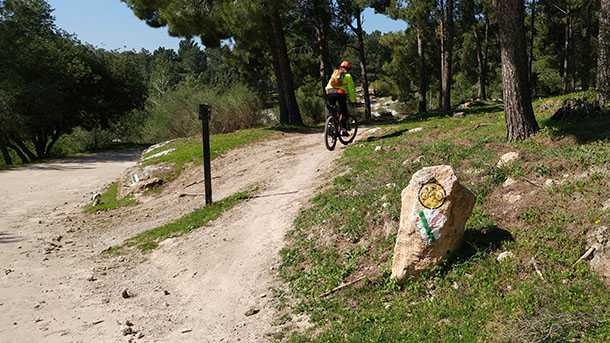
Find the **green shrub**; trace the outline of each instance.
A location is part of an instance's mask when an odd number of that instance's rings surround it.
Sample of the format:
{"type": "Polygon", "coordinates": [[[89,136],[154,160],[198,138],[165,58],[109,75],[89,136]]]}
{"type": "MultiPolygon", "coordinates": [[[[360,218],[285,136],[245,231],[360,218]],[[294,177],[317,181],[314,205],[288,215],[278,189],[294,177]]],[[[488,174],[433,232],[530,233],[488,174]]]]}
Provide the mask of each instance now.
{"type": "Polygon", "coordinates": [[[309,78],[304,85],[299,88],[296,93],[297,100],[301,113],[304,117],[305,121],[313,124],[321,122],[324,119],[325,109],[324,101],[321,95],[321,89],[319,81],[309,78]]]}
{"type": "Polygon", "coordinates": [[[149,141],[153,142],[176,138],[193,136],[201,132],[200,122],[198,118],[198,107],[202,102],[211,105],[211,114],[210,129],[212,133],[224,133],[246,128],[256,127],[261,121],[261,102],[255,93],[243,85],[238,84],[226,89],[215,89],[206,87],[193,80],[187,80],[177,86],[175,90],[169,92],[160,97],[150,98],[149,105],[150,116],[145,124],[144,135],[149,141]]]}

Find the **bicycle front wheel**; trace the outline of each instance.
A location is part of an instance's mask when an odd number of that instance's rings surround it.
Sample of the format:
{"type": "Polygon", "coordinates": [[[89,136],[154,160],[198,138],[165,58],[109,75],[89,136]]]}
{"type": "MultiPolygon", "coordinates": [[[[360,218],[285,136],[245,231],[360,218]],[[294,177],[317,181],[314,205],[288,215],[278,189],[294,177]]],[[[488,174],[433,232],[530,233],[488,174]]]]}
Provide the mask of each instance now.
{"type": "Polygon", "coordinates": [[[337,127],[335,118],[333,116],[329,116],[326,120],[325,124],[324,135],[325,144],[327,148],[329,151],[333,151],[335,148],[337,141],[337,127]]]}

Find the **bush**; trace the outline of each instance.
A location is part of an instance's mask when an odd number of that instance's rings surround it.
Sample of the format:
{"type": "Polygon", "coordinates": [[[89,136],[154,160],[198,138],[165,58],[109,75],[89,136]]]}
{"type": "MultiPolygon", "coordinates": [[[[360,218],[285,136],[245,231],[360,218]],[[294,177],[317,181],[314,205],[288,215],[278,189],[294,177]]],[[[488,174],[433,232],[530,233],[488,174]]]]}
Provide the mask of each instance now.
{"type": "Polygon", "coordinates": [[[201,130],[200,122],[198,118],[198,106],[202,103],[208,103],[211,107],[210,132],[215,133],[224,133],[246,128],[256,127],[261,121],[261,102],[255,93],[243,85],[235,85],[227,89],[218,89],[208,88],[192,80],[187,80],[177,86],[175,90],[169,92],[160,97],[151,98],[149,105],[150,116],[146,123],[145,136],[148,141],[153,142],[182,137],[187,137],[199,134],[201,130]]]}
{"type": "Polygon", "coordinates": [[[117,137],[109,130],[98,129],[88,130],[78,127],[69,134],[62,136],[52,151],[52,157],[61,157],[89,151],[93,151],[106,148],[112,145],[113,141],[117,137]]]}
{"type": "Polygon", "coordinates": [[[324,99],[322,99],[319,81],[309,78],[304,85],[299,88],[296,93],[297,101],[302,114],[306,123],[310,123],[315,124],[321,122],[325,116],[325,108],[324,99]]]}

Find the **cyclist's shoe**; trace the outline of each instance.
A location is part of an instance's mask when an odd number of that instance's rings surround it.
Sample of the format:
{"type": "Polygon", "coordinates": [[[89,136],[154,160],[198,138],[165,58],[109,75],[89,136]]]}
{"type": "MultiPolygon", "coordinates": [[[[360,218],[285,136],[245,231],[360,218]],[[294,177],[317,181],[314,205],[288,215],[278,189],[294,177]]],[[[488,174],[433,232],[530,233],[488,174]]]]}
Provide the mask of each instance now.
{"type": "Polygon", "coordinates": [[[341,129],[340,131],[340,135],[344,137],[350,136],[349,135],[349,134],[347,130],[345,129],[341,129]]]}

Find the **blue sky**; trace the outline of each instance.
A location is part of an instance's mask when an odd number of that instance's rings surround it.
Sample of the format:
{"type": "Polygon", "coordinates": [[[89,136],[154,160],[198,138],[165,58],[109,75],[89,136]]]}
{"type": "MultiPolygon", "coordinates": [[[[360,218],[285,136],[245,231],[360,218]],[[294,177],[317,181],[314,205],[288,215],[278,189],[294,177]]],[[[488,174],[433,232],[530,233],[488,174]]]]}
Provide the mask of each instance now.
{"type": "MultiPolygon", "coordinates": [[[[128,8],[119,0],[49,0],[51,6],[55,9],[54,13],[57,25],[68,32],[76,34],[81,40],[106,49],[133,49],[138,50],[142,48],[153,50],[159,47],[177,48],[179,39],[169,36],[165,28],[157,29],[149,27],[143,22],[136,18],[128,8]]],[[[394,21],[383,15],[376,14],[370,9],[365,12],[364,28],[368,32],[379,30],[383,32],[402,30],[407,26],[403,21],[394,21]]]]}

